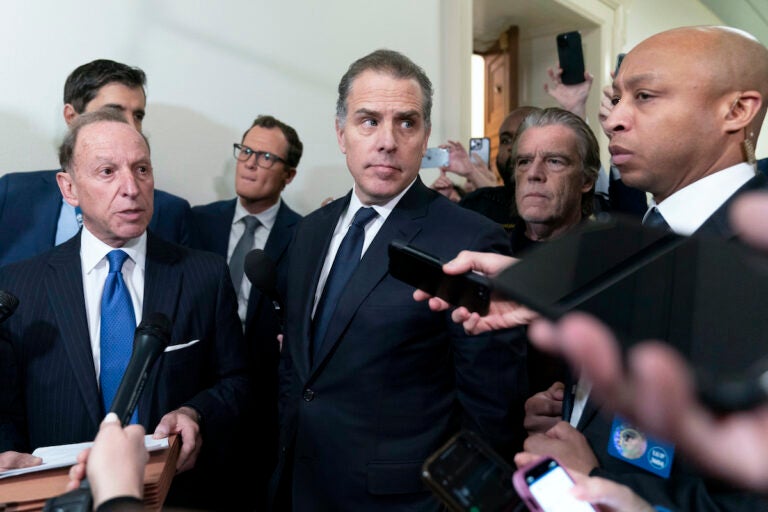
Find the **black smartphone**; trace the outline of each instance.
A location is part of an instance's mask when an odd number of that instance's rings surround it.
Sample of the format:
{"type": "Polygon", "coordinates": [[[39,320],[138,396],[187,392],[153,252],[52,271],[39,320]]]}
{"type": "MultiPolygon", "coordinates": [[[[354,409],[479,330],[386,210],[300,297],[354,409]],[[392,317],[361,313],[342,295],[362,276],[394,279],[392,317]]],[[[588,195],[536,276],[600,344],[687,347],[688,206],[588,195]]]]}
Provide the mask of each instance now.
{"type": "Polygon", "coordinates": [[[488,313],[491,293],[491,284],[488,278],[472,271],[457,275],[448,275],[443,272],[442,267],[445,261],[399,240],[393,240],[389,246],[389,273],[395,278],[444,300],[455,306],[464,306],[470,311],[484,315],[488,313]]]}
{"type": "Polygon", "coordinates": [[[576,84],[584,82],[585,67],[584,63],[581,37],[578,30],[559,34],[556,37],[559,65],[562,70],[561,80],[563,84],[570,85],[576,84]]]}
{"type": "Polygon", "coordinates": [[[422,479],[432,491],[452,512],[506,512],[514,510],[521,502],[512,482],[513,468],[475,433],[467,429],[456,434],[446,443],[426,460],[422,468],[422,479]]]}
{"type": "Polygon", "coordinates": [[[516,490],[525,502],[529,510],[540,512],[596,512],[595,508],[589,503],[577,500],[569,493],[569,489],[575,485],[574,481],[564,468],[554,458],[546,457],[520,468],[514,472],[513,481],[516,490]]]}
{"type": "Polygon", "coordinates": [[[481,138],[471,138],[469,145],[470,150],[470,154],[477,154],[485,163],[490,169],[490,139],[487,137],[483,137],[481,138]]]}

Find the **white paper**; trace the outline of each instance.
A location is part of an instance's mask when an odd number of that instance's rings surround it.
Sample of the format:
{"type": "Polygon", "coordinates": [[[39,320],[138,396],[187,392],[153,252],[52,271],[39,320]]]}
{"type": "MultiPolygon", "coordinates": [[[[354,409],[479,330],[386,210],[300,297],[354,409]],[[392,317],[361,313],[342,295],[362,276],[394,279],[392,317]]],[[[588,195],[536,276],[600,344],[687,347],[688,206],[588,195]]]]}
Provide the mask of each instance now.
{"type": "MultiPolygon", "coordinates": [[[[33,455],[40,457],[44,460],[41,465],[25,468],[8,470],[0,473],[0,479],[30,473],[74,465],[77,461],[77,455],[84,449],[93,445],[93,442],[80,443],[43,447],[36,449],[33,453],[33,455]]],[[[145,445],[148,451],[156,451],[169,447],[168,438],[158,439],[153,439],[151,434],[145,435],[145,445]]]]}

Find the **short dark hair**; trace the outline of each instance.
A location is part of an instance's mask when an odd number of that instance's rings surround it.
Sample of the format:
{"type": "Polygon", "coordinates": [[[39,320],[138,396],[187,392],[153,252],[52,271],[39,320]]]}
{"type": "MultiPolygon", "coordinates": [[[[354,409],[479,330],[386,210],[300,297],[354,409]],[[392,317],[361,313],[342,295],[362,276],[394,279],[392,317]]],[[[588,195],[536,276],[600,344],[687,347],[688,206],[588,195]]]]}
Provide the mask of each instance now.
{"type": "MultiPolygon", "coordinates": [[[[110,109],[104,109],[91,112],[80,115],[69,125],[69,129],[62,142],[59,148],[59,160],[62,170],[69,172],[73,165],[75,149],[80,130],[85,126],[99,122],[117,122],[130,126],[126,119],[119,113],[110,109]]],[[[148,151],[150,146],[147,138],[139,132],[147,145],[148,151]]]]}
{"type": "Polygon", "coordinates": [[[259,115],[253,122],[250,128],[244,132],[241,142],[244,140],[250,130],[255,127],[261,127],[267,129],[279,128],[288,142],[288,152],[285,157],[288,167],[293,168],[297,168],[299,164],[303,151],[303,145],[295,129],[289,125],[281,121],[270,115],[259,115]]]}
{"type": "Polygon", "coordinates": [[[363,57],[352,63],[340,81],[338,88],[338,96],[336,108],[336,117],[340,126],[344,125],[347,114],[347,99],[353,83],[356,78],[364,72],[370,70],[387,73],[398,79],[414,79],[419,83],[422,93],[422,112],[426,127],[431,127],[431,114],[433,90],[431,82],[422,68],[401,53],[385,49],[379,49],[363,57]]]}
{"type": "Polygon", "coordinates": [[[100,89],[107,84],[115,82],[122,84],[129,88],[141,88],[145,95],[146,75],[140,68],[130,66],[107,59],[98,59],[77,67],[67,78],[64,87],[64,104],[71,104],[78,114],[82,114],[90,101],[94,99],[100,89]]]}
{"type": "Polygon", "coordinates": [[[600,163],[599,147],[596,137],[585,121],[575,114],[560,108],[554,108],[539,109],[528,114],[519,127],[513,147],[512,157],[513,165],[515,165],[519,142],[523,133],[528,129],[534,127],[542,127],[554,125],[562,125],[573,131],[577,140],[577,152],[585,177],[592,180],[592,188],[587,192],[582,194],[581,206],[582,218],[590,217],[594,208],[594,191],[601,164],[600,163]]]}

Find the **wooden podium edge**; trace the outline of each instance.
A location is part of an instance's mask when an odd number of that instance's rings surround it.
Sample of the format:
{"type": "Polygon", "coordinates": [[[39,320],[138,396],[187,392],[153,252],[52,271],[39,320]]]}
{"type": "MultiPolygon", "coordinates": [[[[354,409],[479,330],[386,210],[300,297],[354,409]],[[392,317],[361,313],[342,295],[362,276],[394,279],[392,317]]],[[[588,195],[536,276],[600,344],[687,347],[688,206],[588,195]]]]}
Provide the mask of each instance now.
{"type": "MultiPolygon", "coordinates": [[[[65,492],[70,467],[63,467],[34,473],[30,473],[0,480],[0,511],[14,512],[29,511],[42,511],[46,500],[65,492]]],[[[145,509],[153,510],[160,510],[166,497],[175,472],[176,463],[180,451],[181,441],[175,434],[168,437],[169,447],[149,453],[149,460],[145,469],[144,484],[145,493],[144,500],[145,509]]]]}

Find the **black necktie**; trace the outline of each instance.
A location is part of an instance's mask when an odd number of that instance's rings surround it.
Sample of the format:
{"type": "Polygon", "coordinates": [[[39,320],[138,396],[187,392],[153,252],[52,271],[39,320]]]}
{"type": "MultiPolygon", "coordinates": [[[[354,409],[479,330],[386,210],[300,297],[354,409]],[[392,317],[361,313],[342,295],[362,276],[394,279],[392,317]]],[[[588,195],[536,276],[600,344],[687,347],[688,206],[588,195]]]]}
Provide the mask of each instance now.
{"type": "Polygon", "coordinates": [[[662,230],[667,231],[671,231],[670,227],[662,215],[656,207],[652,207],[643,220],[643,225],[656,228],[662,230]]]}
{"type": "Polygon", "coordinates": [[[373,208],[363,207],[357,211],[336,255],[324,287],[323,292],[316,309],[312,325],[313,329],[312,339],[313,347],[313,355],[316,360],[329,326],[331,318],[344,289],[351,276],[360,262],[365,232],[364,228],[377,214],[373,208]]]}

